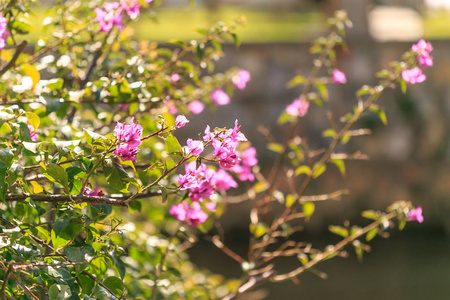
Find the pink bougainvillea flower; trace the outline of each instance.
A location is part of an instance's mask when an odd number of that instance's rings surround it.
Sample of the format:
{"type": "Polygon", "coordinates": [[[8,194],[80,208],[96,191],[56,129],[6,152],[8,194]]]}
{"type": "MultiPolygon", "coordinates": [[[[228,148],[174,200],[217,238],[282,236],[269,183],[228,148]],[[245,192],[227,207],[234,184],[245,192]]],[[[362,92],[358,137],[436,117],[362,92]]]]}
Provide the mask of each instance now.
{"type": "Polygon", "coordinates": [[[0,15],[0,50],[4,48],[6,45],[6,38],[9,33],[6,29],[7,27],[7,19],[3,16],[0,15]]]}
{"type": "Polygon", "coordinates": [[[178,115],[176,118],[175,122],[175,126],[178,128],[181,128],[185,126],[189,121],[184,115],[178,115]]]}
{"type": "Polygon", "coordinates": [[[184,202],[172,206],[169,211],[169,213],[176,218],[181,221],[186,221],[190,225],[196,227],[203,223],[207,220],[208,216],[202,209],[199,203],[195,202],[190,206],[186,201],[182,201],[184,202]]]}
{"type": "Polygon", "coordinates": [[[119,2],[115,2],[111,3],[104,3],[103,5],[104,11],[100,8],[95,8],[94,10],[96,14],[95,20],[100,24],[100,30],[107,33],[111,31],[111,30],[115,25],[121,32],[123,29],[122,21],[123,15],[123,8],[119,2]]]}
{"type": "Polygon", "coordinates": [[[120,0],[121,7],[125,10],[126,14],[130,16],[132,18],[136,18],[140,13],[140,5],[138,1],[139,0],[120,0]]]}
{"type": "Polygon", "coordinates": [[[305,116],[308,110],[309,106],[309,102],[304,99],[304,97],[301,97],[296,99],[290,104],[286,107],[286,112],[290,115],[296,117],[301,117],[305,116]]]}
{"type": "Polygon", "coordinates": [[[256,157],[256,150],[254,147],[250,147],[242,152],[238,152],[238,155],[240,159],[238,163],[231,170],[237,174],[240,181],[254,181],[255,177],[252,171],[252,167],[258,164],[258,161],[256,157]]]}
{"type": "Polygon", "coordinates": [[[117,146],[113,153],[116,157],[119,157],[123,160],[121,161],[126,161],[130,160],[134,162],[136,162],[136,158],[135,157],[139,151],[140,150],[136,147],[132,147],[128,144],[122,144],[117,146]]]}
{"type": "Polygon", "coordinates": [[[174,84],[178,81],[180,80],[181,76],[177,73],[173,73],[170,77],[170,81],[173,85],[174,84]]]}
{"type": "Polygon", "coordinates": [[[28,124],[27,125],[27,126],[29,130],[30,136],[32,141],[36,141],[38,138],[38,136],[32,125],[28,124]]]}
{"type": "Polygon", "coordinates": [[[345,73],[344,73],[337,69],[333,69],[333,81],[334,83],[345,84],[347,82],[345,73]]]}
{"type": "Polygon", "coordinates": [[[235,87],[242,90],[243,89],[245,88],[247,83],[250,79],[250,74],[248,71],[241,69],[240,69],[235,76],[232,77],[232,81],[235,87]]]}
{"type": "Polygon", "coordinates": [[[417,44],[413,44],[412,46],[412,50],[417,53],[417,58],[420,66],[424,68],[433,66],[433,58],[434,57],[430,56],[430,53],[433,49],[431,43],[424,41],[426,40],[420,39],[417,44]]]}
{"type": "Polygon", "coordinates": [[[410,210],[408,218],[409,221],[416,221],[420,223],[422,223],[424,220],[422,213],[422,209],[419,205],[417,208],[413,209],[410,210]]]}
{"type": "Polygon", "coordinates": [[[189,103],[187,107],[188,107],[189,111],[194,114],[200,114],[204,109],[204,104],[201,102],[197,100],[195,100],[190,103],[189,103]]]}
{"type": "Polygon", "coordinates": [[[130,121],[130,125],[127,125],[124,123],[117,122],[117,124],[114,130],[115,135],[118,140],[120,144],[116,148],[113,153],[116,157],[120,157],[124,161],[130,160],[136,163],[136,159],[135,157],[139,151],[138,147],[141,143],[142,133],[143,127],[137,123],[133,123],[134,117],[130,121]]]}
{"type": "Polygon", "coordinates": [[[402,77],[404,81],[411,84],[420,83],[424,81],[425,81],[426,77],[423,73],[421,69],[417,67],[416,67],[412,69],[406,69],[402,71],[402,77]]]}
{"type": "Polygon", "coordinates": [[[230,103],[230,98],[224,91],[220,89],[215,89],[217,90],[212,91],[210,96],[211,96],[212,101],[217,105],[226,105],[230,103]]]}
{"type": "Polygon", "coordinates": [[[186,143],[189,148],[190,153],[195,156],[197,156],[203,152],[204,148],[203,142],[198,140],[193,140],[189,138],[186,143]]]}
{"type": "Polygon", "coordinates": [[[239,185],[237,183],[230,174],[225,171],[226,170],[219,169],[216,173],[215,171],[212,177],[211,176],[210,182],[212,186],[215,190],[227,190],[231,188],[235,188],[239,185]]]}

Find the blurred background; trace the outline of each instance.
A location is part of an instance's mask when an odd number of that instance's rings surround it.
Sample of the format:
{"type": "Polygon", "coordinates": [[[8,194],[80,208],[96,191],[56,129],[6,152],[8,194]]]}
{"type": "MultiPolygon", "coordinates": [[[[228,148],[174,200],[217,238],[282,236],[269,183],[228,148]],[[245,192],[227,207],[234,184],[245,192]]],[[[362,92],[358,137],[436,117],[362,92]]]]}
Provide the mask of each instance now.
{"type": "MultiPolygon", "coordinates": [[[[230,126],[238,119],[244,133],[259,150],[258,157],[263,170],[270,168],[274,155],[265,148],[265,138],[257,131],[257,125],[267,126],[281,142],[284,128],[277,127],[276,121],[282,110],[300,94],[302,88],[286,89],[286,83],[297,74],[307,75],[312,66],[312,57],[308,52],[311,40],[326,32],[325,20],[337,9],[346,9],[354,26],[348,31],[347,40],[350,51],[338,53],[339,68],[347,74],[348,84],[330,86],[330,105],[338,115],[343,115],[356,104],[355,91],[363,85],[376,83],[374,73],[389,66],[389,62],[396,59],[420,39],[424,38],[433,44],[434,67],[425,70],[427,81],[410,87],[405,95],[398,90],[387,91],[378,103],[385,108],[389,124],[385,127],[375,115],[369,115],[357,126],[370,128],[373,132],[372,136],[354,138],[343,150],[352,153],[359,150],[370,156],[371,160],[348,162],[347,175],[343,177],[330,167],[328,172],[307,190],[307,194],[327,193],[341,188],[347,188],[352,192],[340,201],[318,204],[313,218],[296,238],[312,242],[315,248],[338,242],[340,238],[328,232],[328,224],[342,225],[345,220],[361,225],[368,224],[359,214],[366,209],[384,209],[396,200],[408,200],[423,207],[425,220],[423,224],[409,223],[403,231],[392,230],[390,239],[375,238],[370,244],[372,249],[360,264],[349,248],[350,257],[346,259],[336,258],[317,267],[328,274],[328,279],[324,280],[309,272],[300,278],[300,283],[269,284],[261,292],[265,299],[450,299],[450,174],[450,0],[206,0],[200,1],[164,0],[155,17],[143,15],[133,27],[138,38],[161,42],[171,39],[187,40],[200,37],[193,29],[221,20],[227,22],[242,15],[247,17],[247,25],[238,31],[242,44],[238,49],[230,43],[223,46],[226,56],[218,62],[216,70],[220,72],[235,66],[250,71],[252,79],[245,90],[235,92],[230,105],[189,117],[191,121],[180,133],[180,142],[203,131],[206,124],[219,127],[230,126]]],[[[242,256],[247,254],[249,203],[231,205],[222,220],[227,233],[225,243],[242,256]]],[[[231,278],[239,276],[241,268],[208,242],[202,242],[188,251],[196,264],[231,278]]],[[[320,136],[327,123],[322,111],[313,106],[301,124],[301,129],[311,148],[324,147],[328,141],[320,136]]],[[[281,269],[290,270],[293,262],[286,259],[281,269]]]]}
{"type": "MultiPolygon", "coordinates": [[[[242,44],[237,50],[231,43],[223,48],[226,55],[217,65],[217,72],[235,66],[248,70],[253,78],[245,90],[235,92],[231,105],[190,117],[191,121],[184,131],[186,138],[204,130],[205,123],[214,126],[231,126],[237,117],[248,139],[257,147],[262,168],[270,168],[274,155],[265,150],[265,139],[257,130],[257,124],[270,128],[274,136],[282,138],[284,129],[276,126],[277,118],[287,104],[299,95],[301,88],[287,89],[285,84],[296,74],[307,75],[312,66],[312,57],[308,52],[312,39],[326,32],[325,20],[337,9],[345,9],[354,25],[348,32],[347,39],[350,51],[338,53],[339,68],[347,74],[348,84],[330,86],[330,104],[338,115],[343,115],[356,104],[354,93],[362,85],[375,83],[374,73],[389,66],[389,62],[397,59],[422,37],[432,42],[435,66],[426,70],[427,82],[411,86],[405,95],[398,90],[390,90],[381,97],[379,104],[386,108],[388,123],[386,127],[374,116],[368,116],[357,126],[366,126],[374,132],[372,136],[355,138],[345,147],[347,152],[361,151],[372,158],[368,161],[356,161],[348,163],[346,178],[330,167],[328,172],[308,190],[308,194],[324,193],[347,187],[352,193],[338,202],[318,203],[314,217],[297,239],[313,242],[314,246],[319,247],[338,242],[339,237],[329,233],[327,227],[331,224],[342,225],[346,219],[355,224],[368,224],[359,214],[366,209],[384,209],[396,200],[408,200],[423,207],[425,220],[423,224],[409,223],[404,231],[393,230],[390,239],[377,238],[371,242],[372,249],[360,264],[349,247],[350,258],[344,259],[338,258],[324,263],[317,268],[329,274],[326,281],[310,273],[302,276],[298,285],[291,282],[267,285],[262,293],[266,299],[450,299],[450,132],[450,0],[392,0],[388,1],[362,0],[213,0],[197,1],[195,6],[186,5],[186,1],[166,1],[157,14],[157,23],[147,26],[143,20],[135,26],[136,34],[162,41],[171,38],[188,39],[197,37],[193,29],[220,20],[227,22],[241,15],[246,15],[247,23],[239,32],[242,44]]],[[[228,246],[245,257],[247,251],[249,203],[231,206],[223,218],[228,246]]],[[[205,241],[190,250],[191,258],[199,265],[230,277],[239,276],[241,267],[205,241]]],[[[312,148],[319,148],[328,144],[320,135],[327,123],[322,111],[314,107],[302,121],[301,130],[312,148]]],[[[299,262],[286,260],[282,269],[289,270],[299,262]]]]}

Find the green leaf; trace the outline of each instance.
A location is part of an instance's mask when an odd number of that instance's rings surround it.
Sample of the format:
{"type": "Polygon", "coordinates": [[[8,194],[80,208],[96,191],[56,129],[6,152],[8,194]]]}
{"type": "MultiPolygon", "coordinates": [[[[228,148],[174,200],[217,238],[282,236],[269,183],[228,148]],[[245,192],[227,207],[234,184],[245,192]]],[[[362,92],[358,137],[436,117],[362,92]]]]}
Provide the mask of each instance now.
{"type": "Polygon", "coordinates": [[[72,150],[80,144],[81,140],[72,140],[68,141],[55,141],[54,143],[59,153],[60,157],[64,156],[64,155],[72,150]]]}
{"type": "Polygon", "coordinates": [[[86,129],[83,129],[85,138],[86,138],[87,143],[91,145],[96,142],[100,142],[106,140],[106,138],[105,137],[101,135],[86,129]]]}
{"type": "Polygon", "coordinates": [[[402,79],[400,79],[400,84],[402,93],[405,94],[407,90],[407,83],[402,79]]]}
{"type": "Polygon", "coordinates": [[[86,244],[80,247],[71,246],[67,246],[65,249],[65,253],[68,259],[72,262],[78,263],[81,262],[89,262],[94,258],[95,254],[95,252],[91,245],[86,244]]]}
{"type": "Polygon", "coordinates": [[[25,114],[29,123],[34,129],[35,130],[37,130],[40,124],[40,119],[38,115],[32,112],[26,112],[25,114]]]}
{"type": "Polygon", "coordinates": [[[326,171],[326,166],[327,165],[323,164],[316,163],[313,168],[313,178],[317,178],[321,175],[326,171]]]}
{"type": "Polygon", "coordinates": [[[64,78],[56,78],[48,80],[46,85],[44,86],[47,88],[51,90],[52,91],[57,91],[62,89],[64,80],[62,79],[64,78]]]}
{"type": "Polygon", "coordinates": [[[371,229],[371,230],[367,232],[366,237],[366,241],[371,241],[378,233],[378,228],[375,228],[371,229]]]}
{"type": "Polygon", "coordinates": [[[268,144],[267,145],[267,149],[268,149],[274,152],[278,153],[282,153],[284,148],[283,145],[282,145],[278,143],[270,143],[268,144]]]}
{"type": "Polygon", "coordinates": [[[170,134],[165,138],[165,142],[167,149],[167,150],[170,154],[174,153],[181,154],[182,148],[180,144],[176,138],[171,134],[170,134]]]}
{"type": "Polygon", "coordinates": [[[374,220],[377,220],[379,218],[379,214],[377,212],[370,210],[366,210],[368,211],[363,211],[362,214],[363,217],[366,218],[374,220]]]}
{"type": "Polygon", "coordinates": [[[259,224],[250,224],[250,232],[257,238],[261,237],[266,234],[267,230],[267,229],[266,225],[262,223],[257,223],[259,224]]]}
{"type": "Polygon", "coordinates": [[[105,177],[108,183],[112,189],[121,193],[125,193],[128,192],[128,188],[129,182],[123,179],[130,178],[129,174],[125,171],[123,167],[120,163],[118,159],[114,158],[105,159],[103,163],[103,169],[105,177]]]}
{"type": "Polygon", "coordinates": [[[325,137],[335,137],[336,135],[336,131],[330,128],[328,129],[327,129],[322,132],[322,136],[325,137]]]}
{"type": "Polygon", "coordinates": [[[122,280],[119,278],[114,276],[110,276],[103,281],[103,284],[110,290],[118,297],[120,297],[122,294],[124,289],[122,280]]]}
{"type": "Polygon", "coordinates": [[[37,153],[38,152],[38,148],[41,144],[42,143],[28,142],[23,141],[22,144],[24,148],[25,149],[33,153],[37,153]]]}
{"type": "Polygon", "coordinates": [[[340,172],[342,176],[344,176],[346,172],[346,169],[344,160],[340,159],[332,159],[331,162],[337,167],[340,172]]]}
{"type": "Polygon", "coordinates": [[[91,278],[88,276],[84,274],[80,274],[77,278],[80,285],[84,294],[88,294],[88,295],[92,293],[92,290],[95,285],[95,281],[91,278]]]}
{"type": "Polygon", "coordinates": [[[376,105],[371,105],[370,108],[370,110],[377,114],[380,119],[383,123],[385,125],[387,125],[387,118],[385,113],[384,110],[376,105]]]}
{"type": "Polygon", "coordinates": [[[65,218],[59,217],[61,218],[56,219],[53,225],[53,230],[57,236],[58,235],[59,235],[62,230],[63,230],[69,225],[70,221],[70,220],[65,218]]]}
{"type": "Polygon", "coordinates": [[[313,214],[315,210],[315,206],[313,202],[307,202],[303,203],[303,213],[305,214],[305,218],[307,222],[308,222],[310,218],[313,214]]]}
{"type": "Polygon", "coordinates": [[[291,207],[296,201],[295,197],[291,194],[289,194],[286,196],[286,200],[285,204],[287,208],[291,207]]]}
{"type": "Polygon", "coordinates": [[[7,149],[3,148],[5,149],[0,149],[0,161],[3,162],[7,169],[9,169],[12,163],[14,158],[14,154],[12,150],[11,149],[7,149]]]}
{"type": "Polygon", "coordinates": [[[331,232],[338,235],[343,237],[344,238],[348,237],[349,234],[347,229],[343,227],[340,226],[330,225],[328,228],[330,232],[331,232]]]}
{"type": "Polygon", "coordinates": [[[64,187],[65,192],[67,193],[69,192],[68,181],[68,176],[65,169],[53,163],[49,163],[49,164],[45,166],[42,162],[41,164],[42,172],[51,182],[56,183],[64,187]]]}
{"type": "Polygon", "coordinates": [[[167,200],[167,189],[163,186],[159,186],[160,189],[162,194],[162,203],[164,204],[167,200]]]}
{"type": "Polygon", "coordinates": [[[320,94],[325,101],[328,101],[329,97],[328,90],[325,84],[320,82],[316,82],[316,87],[318,90],[320,94]]]}
{"type": "Polygon", "coordinates": [[[304,83],[306,82],[306,78],[304,76],[298,75],[297,75],[287,83],[287,88],[292,88],[299,85],[304,83]]]}
{"type": "Polygon", "coordinates": [[[4,123],[13,119],[16,116],[13,114],[11,114],[3,110],[0,110],[0,129],[4,123]]]}
{"type": "Polygon", "coordinates": [[[28,127],[25,123],[21,122],[19,126],[20,126],[20,132],[19,130],[21,140],[26,142],[30,142],[32,141],[31,138],[30,131],[28,127]]]}
{"type": "Polygon", "coordinates": [[[363,95],[370,94],[374,91],[373,90],[370,86],[366,85],[362,86],[356,93],[357,96],[361,96],[363,95]]]}
{"type": "Polygon", "coordinates": [[[52,285],[51,285],[48,291],[48,294],[49,300],[56,300],[58,296],[59,292],[58,288],[56,283],[52,285]]]}
{"type": "Polygon", "coordinates": [[[312,172],[311,171],[310,167],[306,165],[301,165],[303,166],[300,166],[296,169],[294,173],[296,177],[297,176],[301,174],[305,174],[308,175],[312,172]]]}
{"type": "Polygon", "coordinates": [[[89,268],[94,275],[99,279],[103,277],[107,270],[108,269],[107,264],[104,257],[97,257],[90,262],[89,267],[89,268]]]}

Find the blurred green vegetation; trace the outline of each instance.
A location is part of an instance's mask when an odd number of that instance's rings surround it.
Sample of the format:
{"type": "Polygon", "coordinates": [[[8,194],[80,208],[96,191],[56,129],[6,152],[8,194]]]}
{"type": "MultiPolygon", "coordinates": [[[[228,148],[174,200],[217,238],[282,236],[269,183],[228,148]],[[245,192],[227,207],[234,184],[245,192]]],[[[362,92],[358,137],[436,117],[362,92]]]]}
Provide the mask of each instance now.
{"type": "MultiPolygon", "coordinates": [[[[155,16],[148,13],[143,13],[137,22],[132,22],[131,26],[135,31],[137,38],[160,42],[165,42],[172,39],[185,40],[195,39],[200,36],[194,29],[201,28],[209,28],[210,24],[220,21],[230,24],[235,19],[241,16],[246,16],[247,24],[238,29],[238,34],[243,43],[296,42],[309,41],[320,34],[325,28],[325,17],[320,11],[309,11],[305,12],[293,11],[279,11],[275,12],[260,9],[232,6],[222,6],[218,11],[211,11],[201,6],[185,6],[159,7],[155,16]]],[[[426,13],[423,20],[425,39],[445,39],[450,38],[450,11],[435,11],[426,13]]],[[[39,32],[40,25],[46,16],[46,8],[41,6],[34,9],[34,15],[30,17],[30,21],[36,30],[28,35],[31,41],[36,41],[43,33],[39,32]]]]}

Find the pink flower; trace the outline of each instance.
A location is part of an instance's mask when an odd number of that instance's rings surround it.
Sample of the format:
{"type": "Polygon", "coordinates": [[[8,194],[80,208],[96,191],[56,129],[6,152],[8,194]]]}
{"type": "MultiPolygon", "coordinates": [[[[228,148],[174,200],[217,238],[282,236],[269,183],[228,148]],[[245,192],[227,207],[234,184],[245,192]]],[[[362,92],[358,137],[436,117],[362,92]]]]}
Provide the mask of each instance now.
{"type": "Polygon", "coordinates": [[[408,218],[409,221],[416,221],[420,223],[422,223],[424,220],[422,213],[422,209],[419,205],[417,208],[413,209],[410,210],[408,218]]]}
{"type": "Polygon", "coordinates": [[[189,150],[192,155],[197,156],[203,152],[204,148],[203,142],[198,140],[193,140],[189,138],[187,141],[187,145],[189,148],[189,150]]]}
{"type": "Polygon", "coordinates": [[[345,73],[344,73],[337,69],[333,69],[333,81],[334,83],[345,84],[347,82],[345,73]]]}
{"type": "Polygon", "coordinates": [[[421,39],[417,44],[413,44],[412,46],[412,50],[417,53],[417,58],[420,66],[424,68],[433,66],[433,59],[430,55],[430,53],[433,49],[431,43],[424,41],[426,40],[421,39]]]}
{"type": "Polygon", "coordinates": [[[121,7],[124,9],[127,14],[128,15],[133,18],[137,17],[140,13],[140,5],[138,1],[139,0],[120,0],[121,7]]]}
{"type": "Polygon", "coordinates": [[[143,128],[137,122],[133,123],[134,117],[130,121],[130,125],[126,125],[123,123],[118,122],[114,130],[115,135],[120,144],[116,148],[113,153],[116,157],[120,157],[124,161],[130,160],[136,162],[135,156],[136,156],[139,150],[137,147],[141,144],[142,132],[143,128]]]}
{"type": "Polygon", "coordinates": [[[114,130],[116,138],[120,141],[122,142],[126,142],[128,144],[132,147],[136,147],[140,145],[141,144],[142,132],[143,129],[141,125],[138,125],[138,123],[133,123],[134,119],[134,116],[130,121],[130,125],[125,125],[125,123],[123,123],[117,122],[117,124],[114,130]]]}
{"type": "Polygon", "coordinates": [[[174,84],[179,80],[180,80],[181,77],[180,76],[178,73],[174,73],[170,76],[170,80],[172,84],[174,84]]]}
{"type": "Polygon", "coordinates": [[[286,107],[286,112],[290,115],[296,117],[301,117],[305,116],[308,110],[309,106],[309,102],[304,99],[304,97],[301,97],[296,99],[290,104],[286,107]]]}
{"type": "Polygon", "coordinates": [[[227,190],[231,188],[236,188],[238,185],[231,175],[224,170],[220,169],[218,171],[214,173],[210,180],[210,182],[213,188],[218,191],[221,190],[227,190]]]}
{"type": "Polygon", "coordinates": [[[425,81],[426,77],[423,73],[421,69],[417,67],[416,67],[412,69],[406,69],[402,71],[402,77],[404,81],[411,84],[420,83],[424,81],[425,81]]]}
{"type": "Polygon", "coordinates": [[[189,111],[193,113],[193,114],[197,114],[201,113],[204,109],[204,104],[201,102],[197,100],[195,100],[190,103],[189,103],[187,107],[188,107],[189,111]]]}
{"type": "MultiPolygon", "coordinates": [[[[94,190],[93,190],[87,186],[85,186],[82,191],[82,195],[83,194],[87,196],[103,196],[105,195],[103,191],[99,190],[99,188],[97,188],[94,190]]],[[[96,205],[98,205],[98,203],[92,203],[91,201],[91,204],[96,205]]],[[[81,179],[84,185],[85,180],[83,179],[81,179]]],[[[88,184],[90,184],[89,181],[88,184]]]]}
{"type": "Polygon", "coordinates": [[[119,2],[114,2],[112,3],[104,3],[102,7],[106,10],[103,10],[99,8],[95,8],[94,10],[96,14],[95,20],[100,24],[100,30],[107,33],[111,31],[114,25],[121,31],[123,30],[122,20],[123,14],[123,10],[119,2]]]}
{"type": "Polygon", "coordinates": [[[177,128],[181,128],[185,126],[189,121],[184,115],[179,115],[176,117],[175,124],[177,128]]]}
{"type": "Polygon", "coordinates": [[[209,199],[214,192],[213,188],[212,187],[208,181],[204,180],[199,182],[199,185],[194,187],[190,189],[188,196],[191,197],[192,201],[199,202],[203,200],[204,199],[209,199]]]}
{"type": "Polygon", "coordinates": [[[235,76],[232,77],[232,81],[235,87],[242,90],[243,89],[245,88],[247,83],[250,79],[250,74],[248,71],[241,69],[240,69],[235,76]]]}
{"type": "Polygon", "coordinates": [[[7,27],[7,19],[3,16],[0,15],[0,50],[4,48],[6,45],[6,38],[9,33],[6,29],[7,27]]]}
{"type": "Polygon", "coordinates": [[[30,136],[32,141],[36,141],[38,138],[38,136],[32,125],[28,124],[27,125],[27,126],[29,130],[30,136]]]}
{"type": "Polygon", "coordinates": [[[251,147],[246,150],[239,153],[238,152],[239,159],[240,157],[239,163],[234,166],[231,170],[237,174],[238,174],[239,180],[244,181],[254,181],[255,177],[252,171],[252,167],[256,165],[257,165],[258,161],[256,157],[256,149],[253,147],[251,147]]]}
{"type": "Polygon", "coordinates": [[[119,157],[123,160],[121,161],[126,161],[130,160],[134,162],[136,162],[136,158],[135,157],[139,151],[140,150],[136,147],[133,147],[128,144],[122,144],[117,146],[113,153],[116,157],[119,157]]]}
{"type": "Polygon", "coordinates": [[[181,221],[187,221],[188,224],[196,227],[203,223],[207,220],[208,216],[202,209],[200,204],[196,202],[192,203],[191,207],[186,201],[182,201],[184,202],[172,206],[169,211],[169,213],[176,218],[181,221]]]}
{"type": "Polygon", "coordinates": [[[194,202],[188,211],[187,216],[187,223],[192,226],[198,227],[199,225],[204,223],[207,220],[208,216],[201,208],[201,204],[194,202]]]}
{"type": "Polygon", "coordinates": [[[210,95],[213,102],[218,105],[226,105],[230,103],[230,98],[224,91],[220,89],[217,89],[210,93],[212,94],[210,95]]]}

